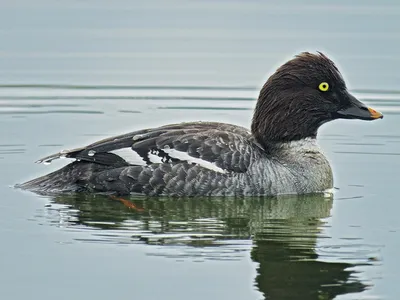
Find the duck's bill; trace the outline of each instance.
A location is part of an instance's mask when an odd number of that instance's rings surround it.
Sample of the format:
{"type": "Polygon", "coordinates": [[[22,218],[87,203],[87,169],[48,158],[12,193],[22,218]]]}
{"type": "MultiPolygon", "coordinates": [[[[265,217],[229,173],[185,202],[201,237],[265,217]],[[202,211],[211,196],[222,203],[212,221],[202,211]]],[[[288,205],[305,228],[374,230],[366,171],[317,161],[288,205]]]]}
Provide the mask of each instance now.
{"type": "Polygon", "coordinates": [[[350,101],[350,106],[341,110],[340,109],[337,113],[340,118],[349,119],[374,120],[383,118],[383,114],[377,111],[372,108],[368,107],[353,96],[350,94],[346,95],[350,101]]]}

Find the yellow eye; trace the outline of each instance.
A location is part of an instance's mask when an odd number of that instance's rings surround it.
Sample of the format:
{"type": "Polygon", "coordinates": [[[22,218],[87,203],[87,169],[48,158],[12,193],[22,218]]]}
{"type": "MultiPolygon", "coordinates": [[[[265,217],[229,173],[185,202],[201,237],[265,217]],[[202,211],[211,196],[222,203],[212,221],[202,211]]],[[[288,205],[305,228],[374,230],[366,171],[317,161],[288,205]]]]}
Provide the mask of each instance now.
{"type": "Polygon", "coordinates": [[[323,82],[319,84],[319,90],[325,92],[329,90],[329,84],[327,82],[323,82]]]}

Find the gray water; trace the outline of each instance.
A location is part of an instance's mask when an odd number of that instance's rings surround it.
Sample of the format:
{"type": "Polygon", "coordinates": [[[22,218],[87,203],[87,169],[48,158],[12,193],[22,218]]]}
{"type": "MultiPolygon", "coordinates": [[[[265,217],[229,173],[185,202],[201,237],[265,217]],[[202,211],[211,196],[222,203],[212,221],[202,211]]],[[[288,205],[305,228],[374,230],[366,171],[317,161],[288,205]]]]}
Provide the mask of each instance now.
{"type": "Polygon", "coordinates": [[[0,299],[348,299],[398,299],[400,228],[398,193],[400,158],[400,61],[399,57],[400,7],[397,1],[287,1],[283,4],[277,1],[151,1],[146,4],[134,1],[21,1],[0,2],[0,192],[0,299]],[[103,196],[77,195],[50,198],[16,190],[9,186],[62,167],[67,161],[60,160],[48,166],[33,164],[35,160],[63,149],[78,147],[115,134],[181,121],[212,120],[248,126],[260,86],[276,67],[299,52],[322,50],[337,62],[354,94],[369,105],[383,112],[386,118],[375,122],[337,121],[324,125],[319,134],[319,142],[333,166],[336,188],[333,197],[304,196],[275,199],[233,199],[211,198],[189,199],[127,199],[136,207],[129,209],[124,203],[103,196]]]}

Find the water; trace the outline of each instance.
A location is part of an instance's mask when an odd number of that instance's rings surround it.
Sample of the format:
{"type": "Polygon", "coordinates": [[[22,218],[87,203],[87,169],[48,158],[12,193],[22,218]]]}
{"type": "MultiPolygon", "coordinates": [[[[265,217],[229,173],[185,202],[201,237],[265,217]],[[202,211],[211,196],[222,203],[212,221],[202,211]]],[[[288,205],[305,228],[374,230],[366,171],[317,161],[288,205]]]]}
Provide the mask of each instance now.
{"type": "Polygon", "coordinates": [[[39,0],[31,3],[23,0],[0,4],[0,176],[2,199],[0,203],[0,297],[6,299],[112,299],[265,299],[397,299],[400,260],[398,256],[400,223],[398,215],[398,170],[400,166],[400,135],[399,131],[400,95],[400,61],[398,57],[400,7],[395,0],[378,3],[372,1],[300,2],[216,1],[153,2],[146,4],[130,1],[81,1],[58,2],[39,0]],[[333,166],[336,188],[333,197],[286,197],[279,199],[149,199],[133,198],[128,201],[101,196],[68,196],[48,198],[9,188],[14,184],[54,170],[64,165],[67,160],[57,160],[48,165],[32,163],[40,158],[61,150],[78,147],[115,134],[182,121],[214,120],[248,126],[259,88],[270,73],[285,60],[302,50],[323,50],[337,62],[354,94],[368,104],[384,113],[385,119],[373,122],[339,121],[324,125],[320,132],[319,142],[333,166]]]}

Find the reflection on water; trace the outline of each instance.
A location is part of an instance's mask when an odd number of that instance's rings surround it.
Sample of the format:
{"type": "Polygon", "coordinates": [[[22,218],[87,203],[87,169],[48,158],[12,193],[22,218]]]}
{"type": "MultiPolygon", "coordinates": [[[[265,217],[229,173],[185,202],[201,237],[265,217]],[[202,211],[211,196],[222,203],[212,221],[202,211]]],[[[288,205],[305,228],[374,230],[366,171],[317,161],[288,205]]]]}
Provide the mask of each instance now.
{"type": "Polygon", "coordinates": [[[276,199],[250,198],[243,199],[227,198],[198,198],[194,199],[152,198],[132,198],[127,202],[101,195],[74,194],[55,197],[44,213],[48,223],[71,230],[87,230],[91,231],[90,238],[76,239],[83,242],[127,244],[144,243],[149,245],[148,250],[149,254],[177,260],[190,259],[198,261],[240,259],[246,252],[251,251],[251,259],[258,264],[255,285],[268,299],[331,299],[340,294],[360,292],[366,289],[366,285],[358,280],[354,271],[349,269],[356,265],[342,262],[323,261],[317,251],[317,239],[323,238],[322,231],[325,223],[324,219],[330,216],[333,198],[320,195],[298,197],[294,196],[276,199]],[[127,208],[127,204],[135,208],[127,208]]]}

